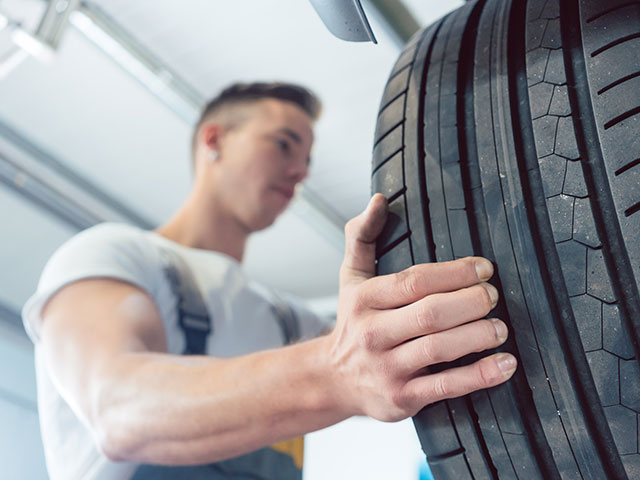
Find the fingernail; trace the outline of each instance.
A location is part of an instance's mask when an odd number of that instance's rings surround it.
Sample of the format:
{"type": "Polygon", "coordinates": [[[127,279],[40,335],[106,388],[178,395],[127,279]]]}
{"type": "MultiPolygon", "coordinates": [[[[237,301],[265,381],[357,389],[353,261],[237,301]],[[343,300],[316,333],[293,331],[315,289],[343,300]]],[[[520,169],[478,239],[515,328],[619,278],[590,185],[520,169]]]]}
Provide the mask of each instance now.
{"type": "Polygon", "coordinates": [[[496,356],[496,361],[499,368],[504,376],[510,376],[517,366],[517,362],[514,356],[509,354],[500,354],[496,356]]]}
{"type": "Polygon", "coordinates": [[[497,304],[499,297],[498,291],[497,290],[493,285],[489,284],[484,284],[487,291],[490,297],[491,303],[494,308],[497,304]]]}
{"type": "Polygon", "coordinates": [[[482,258],[477,260],[475,264],[477,275],[480,280],[488,280],[492,276],[493,272],[493,265],[487,259],[482,258]]]}
{"type": "Polygon", "coordinates": [[[492,322],[496,331],[497,336],[500,342],[502,343],[507,339],[508,333],[508,329],[504,322],[503,322],[498,319],[491,319],[492,322]]]}

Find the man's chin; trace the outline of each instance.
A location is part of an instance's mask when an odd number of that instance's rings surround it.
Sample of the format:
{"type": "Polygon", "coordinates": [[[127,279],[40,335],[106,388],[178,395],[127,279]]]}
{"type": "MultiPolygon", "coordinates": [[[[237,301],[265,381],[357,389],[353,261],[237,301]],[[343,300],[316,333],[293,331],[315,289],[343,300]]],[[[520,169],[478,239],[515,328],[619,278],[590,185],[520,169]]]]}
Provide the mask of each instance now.
{"type": "Polygon", "coordinates": [[[257,232],[268,228],[274,224],[280,214],[274,216],[263,216],[254,220],[254,221],[250,222],[250,231],[257,232]]]}
{"type": "Polygon", "coordinates": [[[259,212],[256,212],[255,216],[244,224],[247,225],[250,232],[255,232],[266,229],[274,224],[286,210],[290,204],[290,202],[288,202],[275,208],[266,208],[259,212]]]}

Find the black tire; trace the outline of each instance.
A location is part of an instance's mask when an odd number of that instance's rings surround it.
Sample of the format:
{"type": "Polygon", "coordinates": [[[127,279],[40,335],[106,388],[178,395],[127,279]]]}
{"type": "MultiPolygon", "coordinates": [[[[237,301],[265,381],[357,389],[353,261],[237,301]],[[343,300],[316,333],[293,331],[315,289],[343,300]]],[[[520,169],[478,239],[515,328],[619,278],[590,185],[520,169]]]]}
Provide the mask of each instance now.
{"type": "MultiPolygon", "coordinates": [[[[413,420],[435,479],[577,479],[640,479],[638,416],[640,409],[640,293],[640,35],[640,2],[625,0],[480,0],[469,3],[412,37],[394,67],[382,98],[373,151],[372,191],[384,193],[390,204],[390,218],[377,246],[378,274],[394,273],[415,264],[479,255],[493,260],[497,274],[492,281],[501,292],[501,301],[491,315],[504,319],[510,327],[510,339],[501,349],[516,354],[520,367],[507,385],[426,406],[413,420]]],[[[453,364],[468,363],[480,357],[470,356],[453,364]]]]}

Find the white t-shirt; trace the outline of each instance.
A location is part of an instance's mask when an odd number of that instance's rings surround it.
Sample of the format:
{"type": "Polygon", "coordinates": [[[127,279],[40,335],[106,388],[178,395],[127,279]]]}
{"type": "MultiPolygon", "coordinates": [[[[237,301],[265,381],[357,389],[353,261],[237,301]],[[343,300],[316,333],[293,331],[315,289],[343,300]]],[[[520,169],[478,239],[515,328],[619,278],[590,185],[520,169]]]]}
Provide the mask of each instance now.
{"type": "MultiPolygon", "coordinates": [[[[178,324],[177,299],[164,272],[160,256],[162,249],[170,249],[181,256],[191,270],[204,300],[211,319],[212,332],[207,339],[207,354],[219,357],[230,357],[281,346],[284,342],[283,333],[272,308],[273,292],[246,279],[238,262],[229,256],[215,252],[185,247],[149,231],[123,224],[105,223],[86,230],[73,237],[57,250],[45,267],[36,292],[23,307],[24,326],[35,345],[39,416],[48,471],[52,479],[77,479],[96,480],[129,478],[136,468],[135,464],[110,461],[99,452],[89,430],[59,393],[50,376],[39,347],[40,310],[52,295],[69,283],[82,279],[104,277],[122,280],[137,286],[148,293],[155,302],[163,320],[169,353],[181,354],[185,347],[185,337],[178,324]]],[[[313,338],[329,327],[328,321],[313,314],[288,297],[287,302],[295,310],[301,338],[313,338]]]]}

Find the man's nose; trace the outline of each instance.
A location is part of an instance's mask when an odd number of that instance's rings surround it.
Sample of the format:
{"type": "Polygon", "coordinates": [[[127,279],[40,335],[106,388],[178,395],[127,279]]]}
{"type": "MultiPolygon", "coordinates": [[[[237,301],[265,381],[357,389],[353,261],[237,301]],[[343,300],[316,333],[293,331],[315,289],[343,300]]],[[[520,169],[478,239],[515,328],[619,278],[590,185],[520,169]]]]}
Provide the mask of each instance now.
{"type": "Polygon", "coordinates": [[[300,182],[305,179],[308,175],[309,171],[309,164],[307,159],[304,159],[294,162],[289,171],[289,175],[294,179],[296,183],[300,182]]]}

